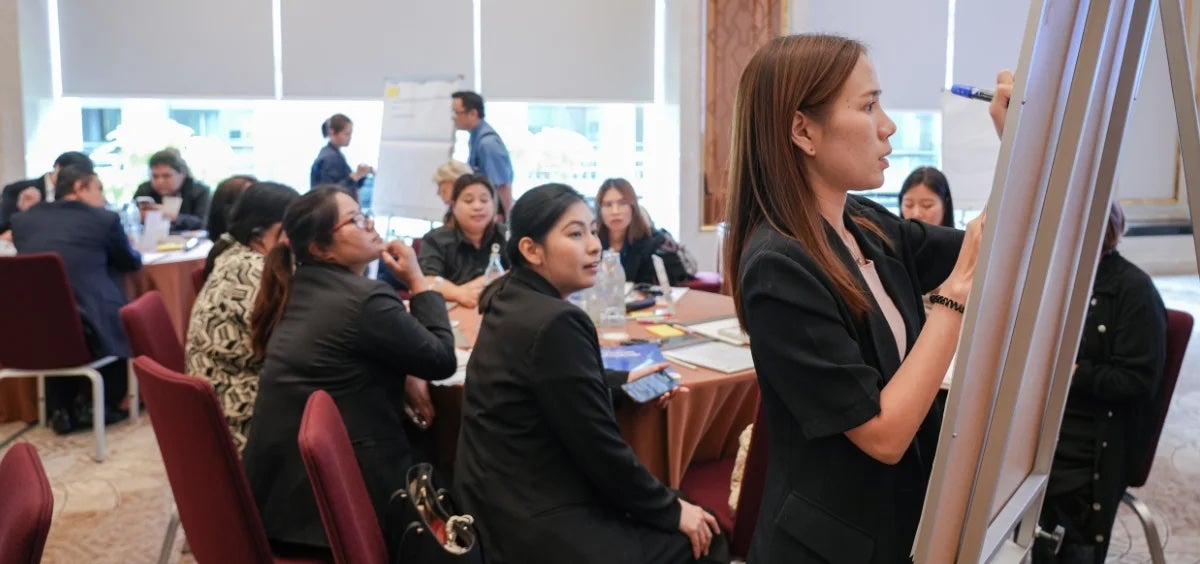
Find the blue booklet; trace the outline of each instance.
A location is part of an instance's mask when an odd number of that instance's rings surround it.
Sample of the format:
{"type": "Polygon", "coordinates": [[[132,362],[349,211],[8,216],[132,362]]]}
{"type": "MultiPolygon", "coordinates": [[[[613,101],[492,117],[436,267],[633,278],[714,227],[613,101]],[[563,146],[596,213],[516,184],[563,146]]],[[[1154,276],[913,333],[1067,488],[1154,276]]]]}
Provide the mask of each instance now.
{"type": "Polygon", "coordinates": [[[640,367],[666,362],[657,343],[643,343],[645,344],[626,345],[614,347],[603,347],[601,351],[602,363],[606,369],[620,371],[631,371],[640,367]]]}

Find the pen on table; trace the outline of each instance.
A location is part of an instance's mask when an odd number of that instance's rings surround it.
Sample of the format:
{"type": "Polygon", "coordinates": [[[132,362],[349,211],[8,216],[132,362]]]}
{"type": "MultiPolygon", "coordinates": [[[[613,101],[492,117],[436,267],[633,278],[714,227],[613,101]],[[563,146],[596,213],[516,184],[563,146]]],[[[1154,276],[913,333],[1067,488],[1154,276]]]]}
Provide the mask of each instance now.
{"type": "Polygon", "coordinates": [[[959,84],[953,84],[950,90],[952,94],[967,98],[980,100],[990,102],[994,96],[994,92],[989,90],[982,89],[967,85],[959,84]]]}

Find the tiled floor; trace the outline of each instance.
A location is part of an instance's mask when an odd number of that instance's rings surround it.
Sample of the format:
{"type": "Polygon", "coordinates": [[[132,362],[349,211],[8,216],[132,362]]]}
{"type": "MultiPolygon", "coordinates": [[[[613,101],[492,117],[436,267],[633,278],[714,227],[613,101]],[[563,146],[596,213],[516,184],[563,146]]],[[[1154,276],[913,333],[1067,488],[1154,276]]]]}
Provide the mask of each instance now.
{"type": "MultiPolygon", "coordinates": [[[[54,563],[128,563],[155,562],[171,508],[171,498],[160,456],[148,418],[138,423],[122,423],[109,428],[109,459],[101,465],[91,461],[91,435],[84,433],[61,438],[45,429],[31,429],[20,438],[36,444],[52,484],[55,497],[54,519],[43,561],[54,563]]],[[[1146,487],[1135,493],[1158,512],[1161,534],[1165,542],[1168,563],[1200,564],[1200,336],[1192,340],[1167,424],[1159,446],[1156,466],[1146,487]]],[[[1114,531],[1109,562],[1147,563],[1149,556],[1140,525],[1133,513],[1123,507],[1114,531]]],[[[1156,278],[1168,307],[1185,310],[1200,318],[1200,284],[1194,276],[1156,278]]],[[[182,535],[176,540],[173,562],[192,562],[190,555],[180,555],[182,535]]],[[[0,425],[0,438],[9,436],[23,428],[19,424],[0,425]]]]}

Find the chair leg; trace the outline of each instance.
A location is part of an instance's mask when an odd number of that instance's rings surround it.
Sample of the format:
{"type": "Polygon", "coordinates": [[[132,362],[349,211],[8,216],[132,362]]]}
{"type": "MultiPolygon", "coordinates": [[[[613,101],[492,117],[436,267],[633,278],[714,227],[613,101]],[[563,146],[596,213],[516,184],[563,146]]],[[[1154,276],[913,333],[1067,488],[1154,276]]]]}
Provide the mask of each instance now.
{"type": "Polygon", "coordinates": [[[140,414],[139,405],[140,404],[138,381],[134,371],[131,359],[126,359],[128,376],[128,395],[130,399],[130,404],[129,408],[130,418],[132,423],[138,423],[140,414]]]}
{"type": "Polygon", "coordinates": [[[38,412],[38,423],[42,426],[48,426],[49,422],[46,415],[45,379],[42,375],[36,375],[37,390],[38,412]]]}
{"type": "Polygon", "coordinates": [[[1165,557],[1162,544],[1157,529],[1155,517],[1148,505],[1135,497],[1129,491],[1125,491],[1121,500],[1132,509],[1142,524],[1151,557],[1152,564],[1165,564],[1165,557]]]}
{"type": "Polygon", "coordinates": [[[180,524],[177,510],[173,509],[169,520],[158,560],[158,564],[166,564],[169,562],[175,540],[175,537],[180,524]]]}
{"type": "Polygon", "coordinates": [[[95,449],[94,458],[96,462],[102,462],[106,459],[105,436],[104,395],[103,379],[95,369],[84,369],[84,374],[91,382],[93,394],[93,428],[95,439],[95,449]]]}

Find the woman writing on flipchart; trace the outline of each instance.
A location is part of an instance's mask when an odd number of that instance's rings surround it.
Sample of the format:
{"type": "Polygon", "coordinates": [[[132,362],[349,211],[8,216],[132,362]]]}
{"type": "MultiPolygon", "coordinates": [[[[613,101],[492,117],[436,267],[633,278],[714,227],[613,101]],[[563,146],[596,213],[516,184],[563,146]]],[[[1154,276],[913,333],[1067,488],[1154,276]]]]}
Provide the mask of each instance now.
{"type": "MultiPolygon", "coordinates": [[[[973,278],[983,221],[973,221],[965,232],[898,218],[879,205],[848,192],[881,187],[895,125],[880,106],[880,86],[863,44],[842,37],[807,34],[777,38],[759,50],[741,76],[735,105],[728,209],[730,240],[725,249],[729,283],[740,320],[750,337],[768,430],[768,460],[763,501],[748,561],[758,563],[909,563],[939,426],[930,409],[954,352],[973,278]],[[920,295],[940,286],[937,305],[926,320],[920,295]]],[[[995,104],[1006,104],[1008,87],[1001,84],[995,104]]]]}

